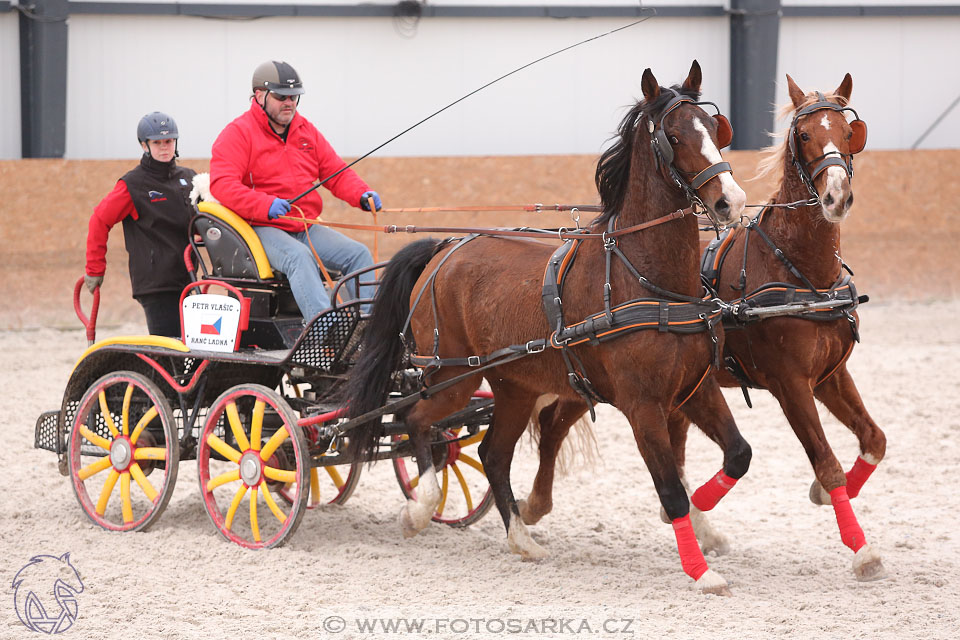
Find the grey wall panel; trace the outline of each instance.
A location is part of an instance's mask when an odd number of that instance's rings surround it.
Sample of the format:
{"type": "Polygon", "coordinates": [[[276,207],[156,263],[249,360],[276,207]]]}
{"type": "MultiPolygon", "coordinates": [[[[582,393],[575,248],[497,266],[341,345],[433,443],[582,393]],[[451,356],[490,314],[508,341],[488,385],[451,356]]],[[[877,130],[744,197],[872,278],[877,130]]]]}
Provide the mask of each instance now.
{"type": "MultiPolygon", "coordinates": [[[[360,155],[436,110],[497,77],[546,54],[625,24],[624,19],[433,19],[421,21],[413,38],[401,35],[390,18],[274,18],[250,21],[208,20],[198,18],[74,15],[70,19],[67,157],[137,157],[134,129],[140,116],[153,109],[167,110],[179,121],[182,138],[181,156],[208,157],[212,142],[224,125],[247,108],[250,76],[257,63],[270,58],[285,59],[298,69],[308,89],[300,110],[315,122],[344,156],[360,155]],[[157,34],[172,34],[169,46],[151,46],[157,34]]],[[[383,149],[378,155],[407,156],[598,153],[614,131],[626,108],[639,96],[642,70],[649,65],[664,84],[682,81],[694,57],[703,66],[705,95],[726,110],[729,106],[729,25],[724,17],[711,18],[658,18],[559,55],[513,76],[459,104],[383,149]]]]}
{"type": "MultiPolygon", "coordinates": [[[[789,73],[803,89],[833,90],[838,86],[846,72],[850,72],[854,81],[852,104],[869,126],[868,149],[908,149],[960,94],[960,75],[954,69],[956,60],[960,59],[960,16],[937,17],[813,18],[784,18],[781,23],[777,100],[781,105],[788,100],[784,74],[789,73]]],[[[960,146],[960,108],[956,108],[932,131],[919,148],[955,148],[960,146]]],[[[789,123],[781,120],[781,127],[789,123]]]]}
{"type": "Polygon", "coordinates": [[[0,87],[5,88],[0,93],[0,130],[0,159],[17,159],[21,157],[21,124],[19,48],[19,12],[0,13],[0,87]]]}

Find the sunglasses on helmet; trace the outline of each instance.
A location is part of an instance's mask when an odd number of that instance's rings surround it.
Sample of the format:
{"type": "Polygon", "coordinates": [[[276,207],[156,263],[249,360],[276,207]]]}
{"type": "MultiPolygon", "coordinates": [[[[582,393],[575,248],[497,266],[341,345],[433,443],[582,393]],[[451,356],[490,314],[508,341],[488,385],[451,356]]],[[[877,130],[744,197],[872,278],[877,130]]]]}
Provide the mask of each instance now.
{"type": "Polygon", "coordinates": [[[299,96],[295,95],[282,95],[276,92],[270,91],[269,93],[276,101],[283,102],[288,100],[296,102],[299,96]]]}

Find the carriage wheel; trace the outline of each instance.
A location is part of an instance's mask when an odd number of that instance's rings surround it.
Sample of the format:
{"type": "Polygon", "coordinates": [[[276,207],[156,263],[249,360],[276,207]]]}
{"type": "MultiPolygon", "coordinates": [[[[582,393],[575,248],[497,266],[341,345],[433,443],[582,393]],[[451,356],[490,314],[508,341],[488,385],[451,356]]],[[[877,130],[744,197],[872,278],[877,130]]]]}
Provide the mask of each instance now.
{"type": "Polygon", "coordinates": [[[296,529],[306,509],[308,492],[299,488],[308,486],[310,465],[306,442],[294,412],[280,394],[266,387],[254,384],[241,384],[228,389],[211,406],[201,434],[197,456],[200,488],[207,512],[218,531],[227,539],[247,548],[268,548],[281,546],[296,529]],[[275,500],[270,489],[271,484],[293,484],[289,503],[281,505],[275,500]]]}
{"type": "Polygon", "coordinates": [[[168,402],[158,387],[141,373],[118,371],[103,376],[93,383],[81,398],[70,432],[68,449],[69,471],[74,492],[84,511],[93,522],[106,529],[116,531],[145,530],[160,516],[170,498],[176,481],[179,459],[178,430],[168,402]]]}
{"type": "MultiPolygon", "coordinates": [[[[358,483],[362,468],[362,462],[350,464],[312,467],[310,471],[309,488],[309,498],[307,502],[307,509],[313,509],[324,504],[333,505],[342,505],[350,498],[358,483]]],[[[288,483],[274,489],[278,497],[289,505],[292,501],[292,496],[296,494],[296,483],[288,483]]],[[[347,447],[349,442],[344,442],[341,446],[347,447]]]]}
{"type": "MultiPolygon", "coordinates": [[[[434,466],[437,470],[441,487],[441,501],[431,520],[459,528],[469,526],[484,516],[494,503],[493,494],[476,451],[488,428],[483,427],[475,434],[458,441],[465,428],[459,427],[445,430],[443,434],[447,444],[433,446],[434,466]]],[[[392,463],[403,494],[409,499],[416,499],[416,487],[419,482],[418,468],[415,460],[411,458],[395,458],[392,463]]],[[[408,439],[405,435],[394,437],[395,441],[408,439]]]]}

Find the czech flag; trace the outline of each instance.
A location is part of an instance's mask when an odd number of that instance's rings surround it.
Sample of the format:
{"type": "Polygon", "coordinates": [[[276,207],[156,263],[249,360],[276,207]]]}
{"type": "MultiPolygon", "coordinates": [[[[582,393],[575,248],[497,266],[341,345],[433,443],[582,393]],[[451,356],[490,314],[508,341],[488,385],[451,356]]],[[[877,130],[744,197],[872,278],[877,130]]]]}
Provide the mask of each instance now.
{"type": "Polygon", "coordinates": [[[201,334],[220,335],[220,331],[222,323],[222,316],[219,316],[213,323],[201,322],[201,334]]]}

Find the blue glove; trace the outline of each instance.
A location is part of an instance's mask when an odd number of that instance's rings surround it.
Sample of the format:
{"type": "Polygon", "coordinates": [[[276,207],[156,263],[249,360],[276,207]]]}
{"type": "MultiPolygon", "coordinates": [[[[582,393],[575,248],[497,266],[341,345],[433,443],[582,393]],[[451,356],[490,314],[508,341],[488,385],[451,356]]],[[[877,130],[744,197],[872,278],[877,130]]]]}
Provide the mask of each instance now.
{"type": "Polygon", "coordinates": [[[291,207],[289,202],[287,200],[279,198],[275,198],[271,204],[268,213],[268,219],[273,220],[289,212],[291,207]]]}
{"type": "Polygon", "coordinates": [[[366,192],[361,196],[360,203],[362,209],[366,211],[370,210],[368,199],[369,198],[373,197],[375,210],[378,211],[382,209],[382,202],[378,192],[370,190],[366,192]]]}

